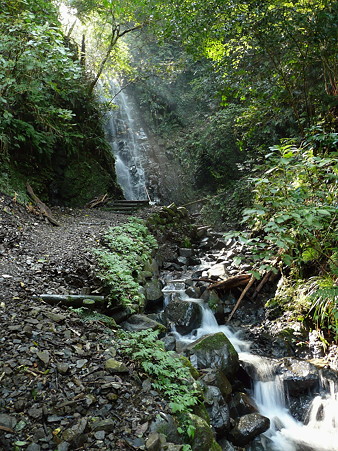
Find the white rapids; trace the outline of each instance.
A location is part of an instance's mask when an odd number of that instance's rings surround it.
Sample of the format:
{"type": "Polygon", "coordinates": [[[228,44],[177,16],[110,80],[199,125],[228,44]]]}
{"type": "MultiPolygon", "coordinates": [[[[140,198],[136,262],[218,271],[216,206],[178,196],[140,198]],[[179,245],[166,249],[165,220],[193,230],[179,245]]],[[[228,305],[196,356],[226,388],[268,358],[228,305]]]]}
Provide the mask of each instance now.
{"type": "Polygon", "coordinates": [[[313,399],[304,423],[298,421],[292,417],[287,407],[283,381],[280,377],[275,375],[273,371],[273,366],[268,359],[249,353],[250,343],[241,339],[238,332],[233,332],[230,327],[218,324],[210,308],[199,299],[192,299],[185,294],[183,281],[181,279],[178,284],[173,281],[164,288],[167,304],[172,293],[188,302],[198,302],[202,308],[202,322],[200,327],[184,337],[173,330],[179,342],[190,343],[207,334],[223,332],[232,343],[239,354],[240,360],[253,366],[258,377],[254,382],[252,396],[261,414],[270,419],[270,429],[261,436],[261,447],[266,451],[338,451],[338,388],[334,381],[322,380],[322,387],[327,392],[322,396],[317,396],[313,399]]]}

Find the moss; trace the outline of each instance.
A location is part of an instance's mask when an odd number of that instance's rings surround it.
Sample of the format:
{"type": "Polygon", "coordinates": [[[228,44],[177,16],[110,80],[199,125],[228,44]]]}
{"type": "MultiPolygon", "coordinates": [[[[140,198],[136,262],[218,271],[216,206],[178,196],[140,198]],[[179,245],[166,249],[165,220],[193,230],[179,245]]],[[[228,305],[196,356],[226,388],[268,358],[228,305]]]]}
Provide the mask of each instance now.
{"type": "Polygon", "coordinates": [[[214,334],[205,336],[200,339],[193,345],[193,349],[196,350],[214,351],[215,350],[220,349],[226,344],[231,354],[237,354],[237,353],[231,342],[229,340],[222,332],[219,332],[214,334]]]}
{"type": "Polygon", "coordinates": [[[87,157],[85,161],[79,161],[77,158],[70,161],[59,180],[59,196],[63,199],[64,203],[71,207],[82,206],[97,196],[114,191],[114,181],[113,181],[110,173],[105,169],[93,158],[87,157]]]}
{"type": "Polygon", "coordinates": [[[200,376],[200,374],[198,370],[193,366],[188,358],[182,355],[179,356],[179,357],[184,367],[188,368],[192,376],[196,381],[200,376]]]}

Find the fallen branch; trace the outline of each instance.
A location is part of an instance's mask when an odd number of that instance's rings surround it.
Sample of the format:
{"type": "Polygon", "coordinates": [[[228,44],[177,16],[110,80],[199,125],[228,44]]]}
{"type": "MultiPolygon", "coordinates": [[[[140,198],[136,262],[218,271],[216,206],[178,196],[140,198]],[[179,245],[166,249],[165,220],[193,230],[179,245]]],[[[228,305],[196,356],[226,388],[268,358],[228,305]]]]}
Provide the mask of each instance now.
{"type": "Polygon", "coordinates": [[[29,183],[27,181],[26,188],[28,193],[37,206],[42,215],[43,215],[47,218],[49,222],[55,226],[60,226],[60,224],[53,218],[51,210],[37,197],[29,183]]]}
{"type": "Polygon", "coordinates": [[[229,322],[232,318],[234,314],[238,308],[242,300],[247,292],[256,280],[254,276],[251,276],[250,280],[249,281],[241,294],[228,318],[227,322],[229,322]]]}
{"type": "Polygon", "coordinates": [[[10,433],[14,433],[14,430],[10,428],[3,426],[0,425],[0,431],[8,432],[10,433]]]}
{"type": "Polygon", "coordinates": [[[268,281],[272,273],[271,269],[270,271],[266,272],[259,284],[255,290],[252,296],[251,297],[252,300],[256,298],[257,294],[260,292],[263,287],[268,281]]]}
{"type": "Polygon", "coordinates": [[[85,208],[93,208],[97,206],[105,203],[109,200],[110,200],[107,193],[106,194],[99,196],[95,198],[89,202],[85,205],[85,208]]]}
{"type": "Polygon", "coordinates": [[[55,305],[60,303],[68,306],[77,307],[85,307],[102,306],[105,300],[104,296],[90,295],[60,295],[44,294],[33,296],[33,299],[40,299],[51,305],[55,305]]]}
{"type": "Polygon", "coordinates": [[[229,289],[245,285],[248,283],[251,277],[249,274],[239,274],[241,275],[234,276],[229,278],[225,280],[214,283],[213,283],[206,289],[211,290],[229,290],[229,289]]]}

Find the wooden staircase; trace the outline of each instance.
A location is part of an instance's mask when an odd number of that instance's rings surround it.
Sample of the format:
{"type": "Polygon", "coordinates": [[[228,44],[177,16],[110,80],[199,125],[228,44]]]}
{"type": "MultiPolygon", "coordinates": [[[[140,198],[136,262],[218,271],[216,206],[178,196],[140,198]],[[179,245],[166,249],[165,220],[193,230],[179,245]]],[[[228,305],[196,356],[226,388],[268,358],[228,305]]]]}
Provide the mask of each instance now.
{"type": "Polygon", "coordinates": [[[147,200],[115,200],[106,203],[105,208],[107,210],[115,212],[113,213],[124,214],[128,214],[126,215],[132,214],[139,209],[149,207],[149,201],[147,200]]]}

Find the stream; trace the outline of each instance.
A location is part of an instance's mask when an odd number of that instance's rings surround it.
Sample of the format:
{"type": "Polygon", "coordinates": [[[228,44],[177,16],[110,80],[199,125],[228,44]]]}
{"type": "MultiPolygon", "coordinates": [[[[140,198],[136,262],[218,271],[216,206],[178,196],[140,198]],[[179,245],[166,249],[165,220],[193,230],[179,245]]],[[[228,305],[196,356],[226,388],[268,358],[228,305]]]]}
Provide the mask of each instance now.
{"type": "Polygon", "coordinates": [[[190,298],[185,292],[184,277],[178,281],[168,281],[163,291],[165,296],[165,305],[174,297],[189,303],[198,303],[202,310],[202,319],[200,327],[185,335],[178,334],[174,325],[172,331],[179,343],[187,345],[205,335],[220,332],[224,333],[231,342],[238,353],[240,361],[244,367],[253,367],[255,378],[252,383],[252,388],[249,393],[258,408],[258,412],[270,419],[270,429],[256,439],[255,444],[247,447],[248,451],[264,450],[269,451],[334,451],[338,449],[338,388],[335,381],[321,378],[320,395],[315,396],[306,415],[303,423],[293,418],[288,408],[288,402],[282,377],[276,374],[274,363],[269,359],[250,353],[250,343],[242,339],[240,331],[234,332],[230,327],[218,324],[213,313],[206,303],[199,299],[190,298]]]}

